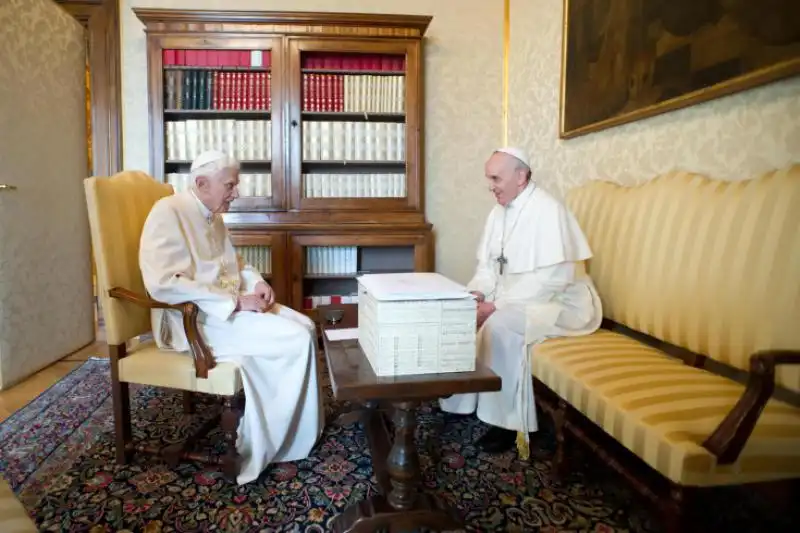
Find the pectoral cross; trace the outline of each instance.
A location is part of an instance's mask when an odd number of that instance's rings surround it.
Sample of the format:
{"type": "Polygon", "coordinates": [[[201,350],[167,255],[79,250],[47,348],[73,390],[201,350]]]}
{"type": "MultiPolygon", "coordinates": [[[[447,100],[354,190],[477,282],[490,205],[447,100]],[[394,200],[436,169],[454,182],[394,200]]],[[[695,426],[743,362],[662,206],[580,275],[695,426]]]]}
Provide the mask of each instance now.
{"type": "Polygon", "coordinates": [[[504,267],[507,262],[507,258],[501,252],[501,254],[496,260],[499,266],[499,275],[503,275],[504,271],[504,267]]]}

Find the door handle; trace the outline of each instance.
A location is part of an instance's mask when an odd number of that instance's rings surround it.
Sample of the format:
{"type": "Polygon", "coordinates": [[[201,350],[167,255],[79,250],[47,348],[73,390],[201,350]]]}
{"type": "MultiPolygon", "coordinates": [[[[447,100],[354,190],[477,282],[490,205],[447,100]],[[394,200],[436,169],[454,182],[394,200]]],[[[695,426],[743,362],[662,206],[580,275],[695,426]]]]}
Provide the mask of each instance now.
{"type": "Polygon", "coordinates": [[[13,185],[4,184],[0,184],[0,191],[7,190],[12,191],[17,190],[17,187],[13,185]]]}

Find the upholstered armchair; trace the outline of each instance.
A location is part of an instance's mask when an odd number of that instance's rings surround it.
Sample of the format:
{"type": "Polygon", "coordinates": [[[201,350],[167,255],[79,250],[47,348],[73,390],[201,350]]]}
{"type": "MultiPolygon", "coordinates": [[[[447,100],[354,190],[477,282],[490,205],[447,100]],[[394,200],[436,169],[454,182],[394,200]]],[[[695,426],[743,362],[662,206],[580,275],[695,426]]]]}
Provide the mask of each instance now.
{"type": "Polygon", "coordinates": [[[84,184],[97,277],[97,290],[101,303],[110,358],[117,462],[123,465],[129,461],[133,452],[143,452],[158,455],[175,467],[183,458],[221,465],[226,478],[234,481],[239,469],[239,458],[236,451],[237,427],[243,404],[242,381],[239,368],[233,363],[216,363],[197,326],[198,307],[189,301],[180,305],[169,305],[150,299],[145,290],[138,262],[140,238],[145,221],[152,207],[161,198],[174,193],[172,187],[158,182],[142,172],[123,172],[108,178],[87,178],[84,184]],[[193,413],[193,392],[219,395],[225,403],[220,417],[227,448],[222,458],[193,452],[190,445],[220,422],[219,418],[212,419],[186,441],[161,448],[133,443],[132,435],[129,387],[130,383],[183,390],[184,413],[193,413]],[[129,342],[151,332],[151,309],[172,309],[182,314],[185,331],[190,343],[191,354],[159,349],[153,340],[137,343],[129,342]]]}

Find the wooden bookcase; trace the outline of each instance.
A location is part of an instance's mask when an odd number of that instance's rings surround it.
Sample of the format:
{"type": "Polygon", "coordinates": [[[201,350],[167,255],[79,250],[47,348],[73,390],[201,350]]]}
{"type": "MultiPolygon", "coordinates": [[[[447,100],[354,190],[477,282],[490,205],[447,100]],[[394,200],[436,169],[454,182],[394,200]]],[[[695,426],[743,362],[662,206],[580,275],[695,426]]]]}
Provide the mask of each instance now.
{"type": "Polygon", "coordinates": [[[177,191],[187,187],[191,160],[203,149],[222,149],[241,160],[240,195],[224,218],[243,259],[261,269],[282,303],[310,311],[317,305],[355,302],[355,277],[362,272],[433,271],[433,231],[424,214],[422,39],[432,17],[422,16],[289,12],[197,11],[133,8],[147,34],[151,170],[153,177],[173,184],[177,191]]]}

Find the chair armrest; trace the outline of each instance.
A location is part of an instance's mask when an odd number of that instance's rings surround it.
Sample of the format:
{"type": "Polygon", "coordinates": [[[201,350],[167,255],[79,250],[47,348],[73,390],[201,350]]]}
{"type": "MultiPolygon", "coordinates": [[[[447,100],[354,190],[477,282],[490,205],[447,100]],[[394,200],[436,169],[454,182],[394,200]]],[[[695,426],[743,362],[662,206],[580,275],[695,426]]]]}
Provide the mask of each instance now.
{"type": "Polygon", "coordinates": [[[196,378],[208,379],[208,371],[216,366],[211,350],[205,342],[200,333],[197,324],[199,309],[197,305],[191,302],[172,305],[157,301],[124,288],[115,287],[108,291],[110,297],[127,301],[136,305],[150,309],[171,309],[181,311],[182,315],[184,331],[188,339],[194,362],[196,378]]]}
{"type": "Polygon", "coordinates": [[[790,350],[768,350],[754,353],[750,359],[750,369],[748,381],[745,391],[733,408],[703,444],[704,448],[717,457],[719,464],[731,464],[737,460],[754,428],[761,413],[775,390],[775,366],[785,364],[800,364],[800,351],[790,350]]]}

